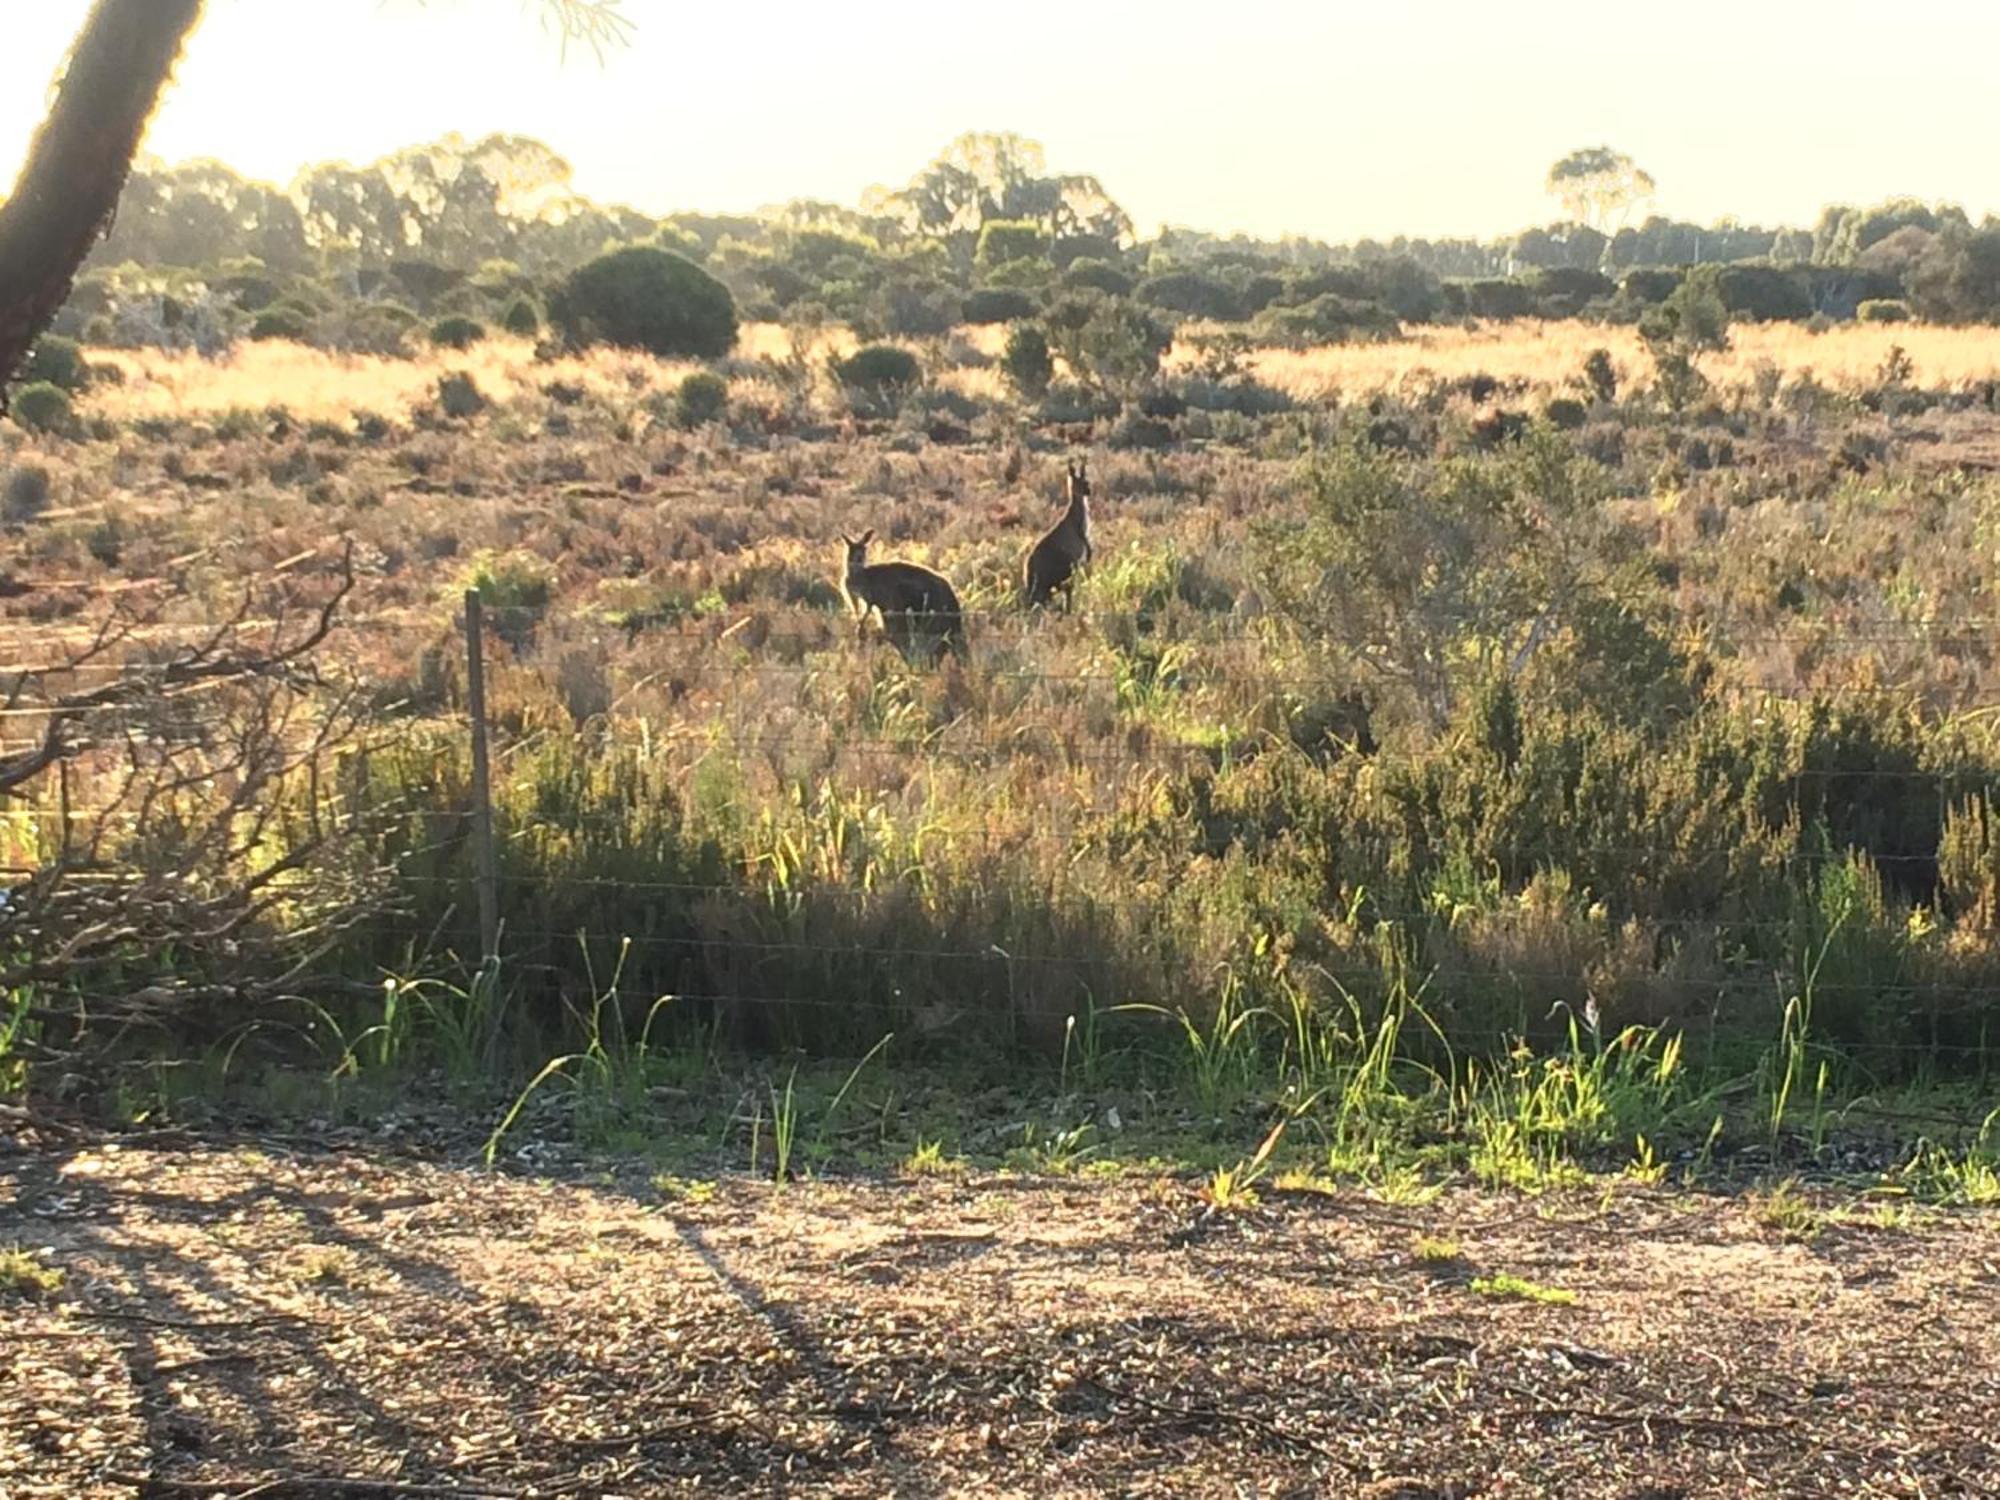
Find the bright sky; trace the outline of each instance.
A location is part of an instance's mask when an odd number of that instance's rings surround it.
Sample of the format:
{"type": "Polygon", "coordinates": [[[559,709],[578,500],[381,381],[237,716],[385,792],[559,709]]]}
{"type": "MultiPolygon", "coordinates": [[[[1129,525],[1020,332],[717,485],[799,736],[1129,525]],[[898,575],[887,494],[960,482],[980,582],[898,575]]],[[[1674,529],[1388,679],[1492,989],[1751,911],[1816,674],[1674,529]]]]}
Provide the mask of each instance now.
{"type": "MultiPolygon", "coordinates": [[[[253,176],[281,182],[312,160],[364,160],[447,133],[515,132],[540,138],[573,161],[583,193],[649,210],[747,210],[801,196],[852,204],[871,182],[901,183],[964,129],[1011,130],[1044,142],[1053,170],[1095,172],[1147,234],[1164,222],[1265,235],[1500,234],[1556,216],[1540,185],[1549,164],[1572,147],[1608,143],[1630,154],[1660,182],[1659,210],[1681,217],[1809,224],[1827,201],[1872,202],[1898,195],[1961,201],[1976,215],[2000,211],[1993,68],[2000,51],[2000,6],[1977,0],[1690,0],[1630,8],[1589,0],[1152,0],[1013,0],[997,7],[950,0],[626,0],[634,41],[599,64],[587,51],[562,61],[531,0],[213,0],[146,148],[169,159],[216,156],[253,176]]],[[[90,0],[10,5],[0,66],[0,181],[11,181],[59,61],[90,0]]]]}

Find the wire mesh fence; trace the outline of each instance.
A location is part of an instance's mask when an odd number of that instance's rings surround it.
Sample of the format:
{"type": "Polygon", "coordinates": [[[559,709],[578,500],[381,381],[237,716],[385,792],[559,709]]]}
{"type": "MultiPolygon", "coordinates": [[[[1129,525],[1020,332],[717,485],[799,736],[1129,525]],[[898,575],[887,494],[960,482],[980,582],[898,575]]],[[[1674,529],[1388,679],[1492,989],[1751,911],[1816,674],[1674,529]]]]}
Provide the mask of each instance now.
{"type": "MultiPolygon", "coordinates": [[[[830,655],[858,653],[849,623],[820,609],[768,610],[754,651],[729,621],[649,630],[648,648],[691,653],[671,668],[684,702],[703,684],[753,710],[722,722],[620,710],[629,682],[590,723],[512,723],[494,734],[491,790],[473,768],[477,663],[460,692],[416,712],[389,698],[371,744],[342,743],[341,771],[308,756],[270,797],[359,841],[384,874],[379,909],[320,956],[351,979],[502,959],[554,1014],[590,1002],[613,960],[620,999],[671,997],[693,1014],[765,1017],[749,1028],[806,1037],[898,1019],[945,1032],[996,1021],[1049,1036],[1082,1013],[1149,1005],[1195,1015],[1219,1004],[1379,1007],[1390,990],[1422,999],[1442,1044],[1486,1048],[1591,1011],[1709,1029],[1768,1020],[1806,997],[1831,1029],[1875,1058],[1983,1065],[2000,1004],[2000,860],[1983,813],[2000,795],[2000,756],[1960,739],[1914,756],[1848,747],[1722,768],[1712,782],[1735,800],[1718,816],[1640,804],[1609,824],[1586,813],[1480,843],[1479,812],[1419,807],[1435,790],[1435,747],[1302,746],[1267,732],[1203,738],[1138,732],[1037,733],[948,717],[892,728],[808,716],[775,696],[825,679],[830,655]],[[1342,785],[1346,805],[1235,809],[1148,805],[1204,800],[1232,770],[1286,758],[1342,785]],[[982,802],[979,778],[1022,770],[1078,774],[1036,805],[1008,783],[982,802]],[[702,789],[702,777],[761,761],[760,781],[702,789]],[[767,659],[786,640],[819,653],[796,661],[767,659]],[[492,817],[492,854],[480,854],[480,819],[492,817]],[[924,800],[947,771],[951,800],[924,800]]],[[[0,759],[40,755],[56,718],[80,725],[60,791],[43,775],[0,805],[13,905],[49,885],[156,893],[185,878],[158,837],[163,808],[241,779],[217,747],[246,724],[239,678],[187,679],[186,665],[213,641],[149,635],[133,659],[20,659],[6,669],[0,759]]],[[[1043,631],[1146,630],[1161,646],[1263,641],[1268,623],[1083,612],[1047,621],[975,611],[990,658],[908,678],[911,694],[941,693],[944,671],[1078,698],[1131,683],[1127,668],[1049,670],[1010,652],[1043,631]]],[[[1731,646],[1950,648],[1984,658],[2000,632],[1987,618],[1856,619],[1823,629],[1736,633],[1731,646]]],[[[547,620],[547,610],[501,607],[471,636],[432,613],[344,620],[331,638],[436,639],[457,652],[492,630],[505,673],[549,685],[557,670],[508,631],[547,620]]],[[[1936,684],[1851,683],[1827,688],[1732,678],[1708,692],[1812,712],[1843,697],[1924,705],[1936,684]]],[[[1320,690],[1324,679],[1211,660],[1181,674],[1257,695],[1320,690]]],[[[319,874],[304,863],[259,886],[266,921],[319,874]]],[[[243,613],[233,628],[277,643],[302,617],[243,613]]],[[[1495,762],[1482,795],[1499,795],[1531,773],[1495,762]]],[[[1960,689],[1950,711],[1971,720],[2000,705],[1960,689]]],[[[297,743],[313,730],[309,711],[275,738],[297,743]]],[[[326,688],[316,679],[286,684],[301,703],[326,688]]]]}

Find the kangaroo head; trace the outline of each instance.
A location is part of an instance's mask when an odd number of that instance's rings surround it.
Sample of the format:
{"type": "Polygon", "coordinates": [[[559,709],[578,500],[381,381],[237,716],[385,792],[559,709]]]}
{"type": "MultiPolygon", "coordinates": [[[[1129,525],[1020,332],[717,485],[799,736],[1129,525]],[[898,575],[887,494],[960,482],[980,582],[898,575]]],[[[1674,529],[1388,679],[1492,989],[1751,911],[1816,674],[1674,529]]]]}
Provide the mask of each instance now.
{"type": "Polygon", "coordinates": [[[846,568],[850,577],[866,567],[866,551],[875,534],[874,529],[869,529],[857,537],[849,536],[843,533],[841,538],[846,550],[846,568]]]}
{"type": "Polygon", "coordinates": [[[1067,468],[1066,487],[1066,496],[1069,503],[1074,504],[1088,501],[1091,489],[1086,470],[1087,460],[1076,460],[1069,463],[1067,468]]]}

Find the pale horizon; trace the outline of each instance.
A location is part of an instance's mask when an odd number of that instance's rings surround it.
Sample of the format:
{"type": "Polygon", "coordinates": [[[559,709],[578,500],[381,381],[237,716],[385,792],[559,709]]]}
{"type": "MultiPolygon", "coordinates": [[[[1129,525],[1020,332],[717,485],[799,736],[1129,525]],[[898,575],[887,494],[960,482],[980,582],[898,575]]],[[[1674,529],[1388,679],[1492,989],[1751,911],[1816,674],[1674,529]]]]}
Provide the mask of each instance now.
{"type": "MultiPolygon", "coordinates": [[[[1489,5],[1431,4],[1344,18],[1328,7],[1255,2],[1227,12],[1177,1],[1145,13],[1027,0],[1005,16],[943,13],[901,0],[846,13],[792,6],[747,34],[736,12],[631,0],[632,42],[604,56],[560,52],[528,0],[316,0],[310,19],[251,0],[214,0],[142,149],[170,161],[217,158],[250,178],[283,183],[322,160],[366,161],[447,135],[530,135],[570,160],[580,194],[648,212],[750,212],[799,198],[855,205],[871,185],[899,186],[964,130],[1012,131],[1044,144],[1053,171],[1094,173],[1147,237],[1164,224],[1267,238],[1493,238],[1562,217],[1541,186],[1549,164],[1574,147],[1608,144],[1629,154],[1660,183],[1649,211],[1680,219],[1810,227],[1824,205],[1904,198],[1961,203],[1975,219],[2000,210],[2000,174],[1991,157],[1988,60],[2000,50],[2000,13],[1957,1],[1917,0],[1898,14],[1895,36],[1928,39],[1906,80],[1870,39],[1882,27],[1857,0],[1751,8],[1700,0],[1631,30],[1572,0],[1504,11],[1489,5]]],[[[9,21],[11,47],[0,59],[0,181],[11,181],[89,0],[50,0],[9,21]]]]}

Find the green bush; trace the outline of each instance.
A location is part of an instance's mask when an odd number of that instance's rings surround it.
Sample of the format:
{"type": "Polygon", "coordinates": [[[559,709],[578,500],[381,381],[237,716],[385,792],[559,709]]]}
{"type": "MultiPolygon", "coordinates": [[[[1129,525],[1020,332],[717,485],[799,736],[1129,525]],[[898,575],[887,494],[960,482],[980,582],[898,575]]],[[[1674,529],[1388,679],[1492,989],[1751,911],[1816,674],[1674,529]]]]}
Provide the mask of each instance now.
{"type": "Polygon", "coordinates": [[[975,251],[975,263],[982,267],[998,266],[1012,261],[1041,259],[1048,247],[1048,238],[1039,226],[1031,221],[988,220],[981,229],[975,251]]]}
{"type": "Polygon", "coordinates": [[[1065,268],[1060,279],[1064,288],[1096,291],[1115,296],[1131,294],[1135,284],[1134,278],[1118,266],[1106,260],[1083,258],[1074,261],[1065,268]]]}
{"type": "Polygon", "coordinates": [[[1581,402],[1573,398],[1559,397],[1550,400],[1545,407],[1544,416],[1558,430],[1571,431],[1582,428],[1587,420],[1587,410],[1581,402]]]}
{"type": "Polygon", "coordinates": [[[1024,325],[1014,329],[1008,339],[1001,362],[1003,371],[1012,386],[1024,398],[1039,400],[1047,391],[1054,374],[1054,363],[1046,336],[1040,327],[1024,325]]]}
{"type": "Polygon", "coordinates": [[[634,247],[615,251],[591,261],[568,276],[551,300],[550,319],[573,345],[603,344],[640,349],[665,357],[717,358],[729,352],[737,339],[737,314],[729,289],[686,258],[660,249],[634,247]]]}
{"type": "Polygon", "coordinates": [[[1297,347],[1392,338],[1400,331],[1396,315],[1380,303],[1354,300],[1336,293],[1325,293],[1301,305],[1276,306],[1265,309],[1252,323],[1254,337],[1264,342],[1297,347]]]}
{"type": "Polygon", "coordinates": [[[455,604],[465,591],[476,592],[488,614],[488,621],[497,636],[519,649],[529,642],[555,592],[556,576],[553,566],[537,554],[517,549],[498,555],[486,550],[475,555],[451,601],[455,604]]]}
{"type": "Polygon", "coordinates": [[[501,326],[508,333],[520,337],[533,338],[539,335],[542,325],[541,314],[532,300],[524,294],[511,300],[501,315],[501,326]]]}
{"type": "Polygon", "coordinates": [[[1718,291],[1719,267],[1697,267],[1665,302],[1648,310],[1639,325],[1640,335],[1655,363],[1656,388],[1670,410],[1682,411],[1709,388],[1696,363],[1702,355],[1728,349],[1730,314],[1718,291]]]}
{"type": "Polygon", "coordinates": [[[1149,277],[1139,283],[1132,295],[1147,306],[1192,317],[1223,321],[1239,320],[1242,315],[1241,302],[1235,289],[1220,279],[1193,271],[1177,271],[1149,277]]]}
{"type": "Polygon", "coordinates": [[[841,385],[849,390],[879,401],[892,399],[914,388],[921,382],[922,372],[917,357],[908,350],[892,345],[876,344],[862,347],[846,358],[834,361],[834,374],[841,385]]]}
{"type": "Polygon", "coordinates": [[[1800,321],[1814,313],[1807,271],[1801,268],[1746,264],[1713,268],[1713,283],[1722,303],[1732,316],[1754,321],[1800,321]]]}
{"type": "Polygon", "coordinates": [[[1641,267],[1628,271],[1620,285],[1621,295],[1629,302],[1650,306],[1665,302],[1678,288],[1684,279],[1684,273],[1676,268],[1641,267]]]}
{"type": "Polygon", "coordinates": [[[1467,313],[1475,317],[1500,320],[1528,317],[1536,312],[1536,300],[1530,289],[1519,281],[1501,278],[1489,278],[1466,283],[1463,289],[1467,313]]]}
{"type": "Polygon", "coordinates": [[[252,322],[249,335],[254,340],[281,340],[304,341],[310,336],[311,328],[305,316],[295,309],[280,304],[261,311],[252,322]]]}
{"type": "Polygon", "coordinates": [[[37,518],[48,506],[52,493],[51,477],[47,469],[36,465],[22,465],[7,469],[0,483],[0,519],[17,525],[37,518]]]}
{"type": "Polygon", "coordinates": [[[1085,371],[1102,390],[1136,390],[1154,381],[1161,358],[1172,343],[1172,331],[1144,309],[1123,299],[1097,298],[1087,305],[1087,314],[1079,324],[1057,325],[1061,332],[1059,347],[1073,369],[1085,371]]]}
{"type": "Polygon", "coordinates": [[[961,297],[956,289],[939,280],[897,280],[884,285],[869,300],[869,309],[880,328],[890,335],[905,337],[935,336],[948,332],[958,322],[962,309],[961,297]]]}
{"type": "Polygon", "coordinates": [[[467,349],[487,336],[487,328],[475,319],[459,314],[440,319],[432,325],[430,332],[431,342],[436,345],[457,350],[467,349]]]}
{"type": "Polygon", "coordinates": [[[727,410],[728,386],[723,378],[711,371],[697,371],[686,376],[679,384],[674,397],[674,420],[679,427],[692,429],[720,419],[727,410]]]}
{"type": "Polygon", "coordinates": [[[474,416],[484,409],[487,403],[472,377],[464,372],[453,372],[440,377],[437,383],[439,409],[449,418],[464,419],[474,416]]]}
{"type": "Polygon", "coordinates": [[[1871,299],[1860,303],[1857,309],[1858,320],[1865,323],[1900,323],[1909,321],[1912,315],[1908,302],[1895,299],[1871,299]]]}
{"type": "Polygon", "coordinates": [[[45,380],[23,386],[12,394],[11,409],[15,421],[26,430],[37,433],[67,433],[75,428],[75,413],[70,394],[60,386],[45,380]]]}
{"type": "Polygon", "coordinates": [[[1043,292],[1052,284],[1055,274],[1054,269],[1043,260],[1023,258],[982,270],[980,278],[988,289],[1021,291],[1036,295],[1043,292]]]}
{"type": "Polygon", "coordinates": [[[1577,267],[1548,267],[1533,272],[1528,283],[1536,298],[1540,315],[1547,317],[1568,317],[1577,315],[1591,301],[1614,294],[1616,287],[1609,278],[1596,271],[1577,267]]]}
{"type": "Polygon", "coordinates": [[[38,340],[18,374],[17,379],[24,384],[46,382],[73,393],[84,391],[90,383],[90,370],[79,344],[67,338],[48,333],[38,340]]]}
{"type": "Polygon", "coordinates": [[[1609,350],[1599,347],[1586,356],[1581,379],[1593,400],[1607,404],[1616,400],[1618,381],[1616,369],[1609,350]]]}
{"type": "Polygon", "coordinates": [[[1026,292],[1010,288],[987,288],[972,292],[964,301],[963,320],[970,324],[989,324],[1013,322],[1034,316],[1038,304],[1026,292]]]}
{"type": "Polygon", "coordinates": [[[230,297],[238,308],[247,313],[256,313],[269,306],[278,299],[280,292],[278,285],[266,276],[252,272],[230,275],[217,283],[217,290],[230,297]]]}

